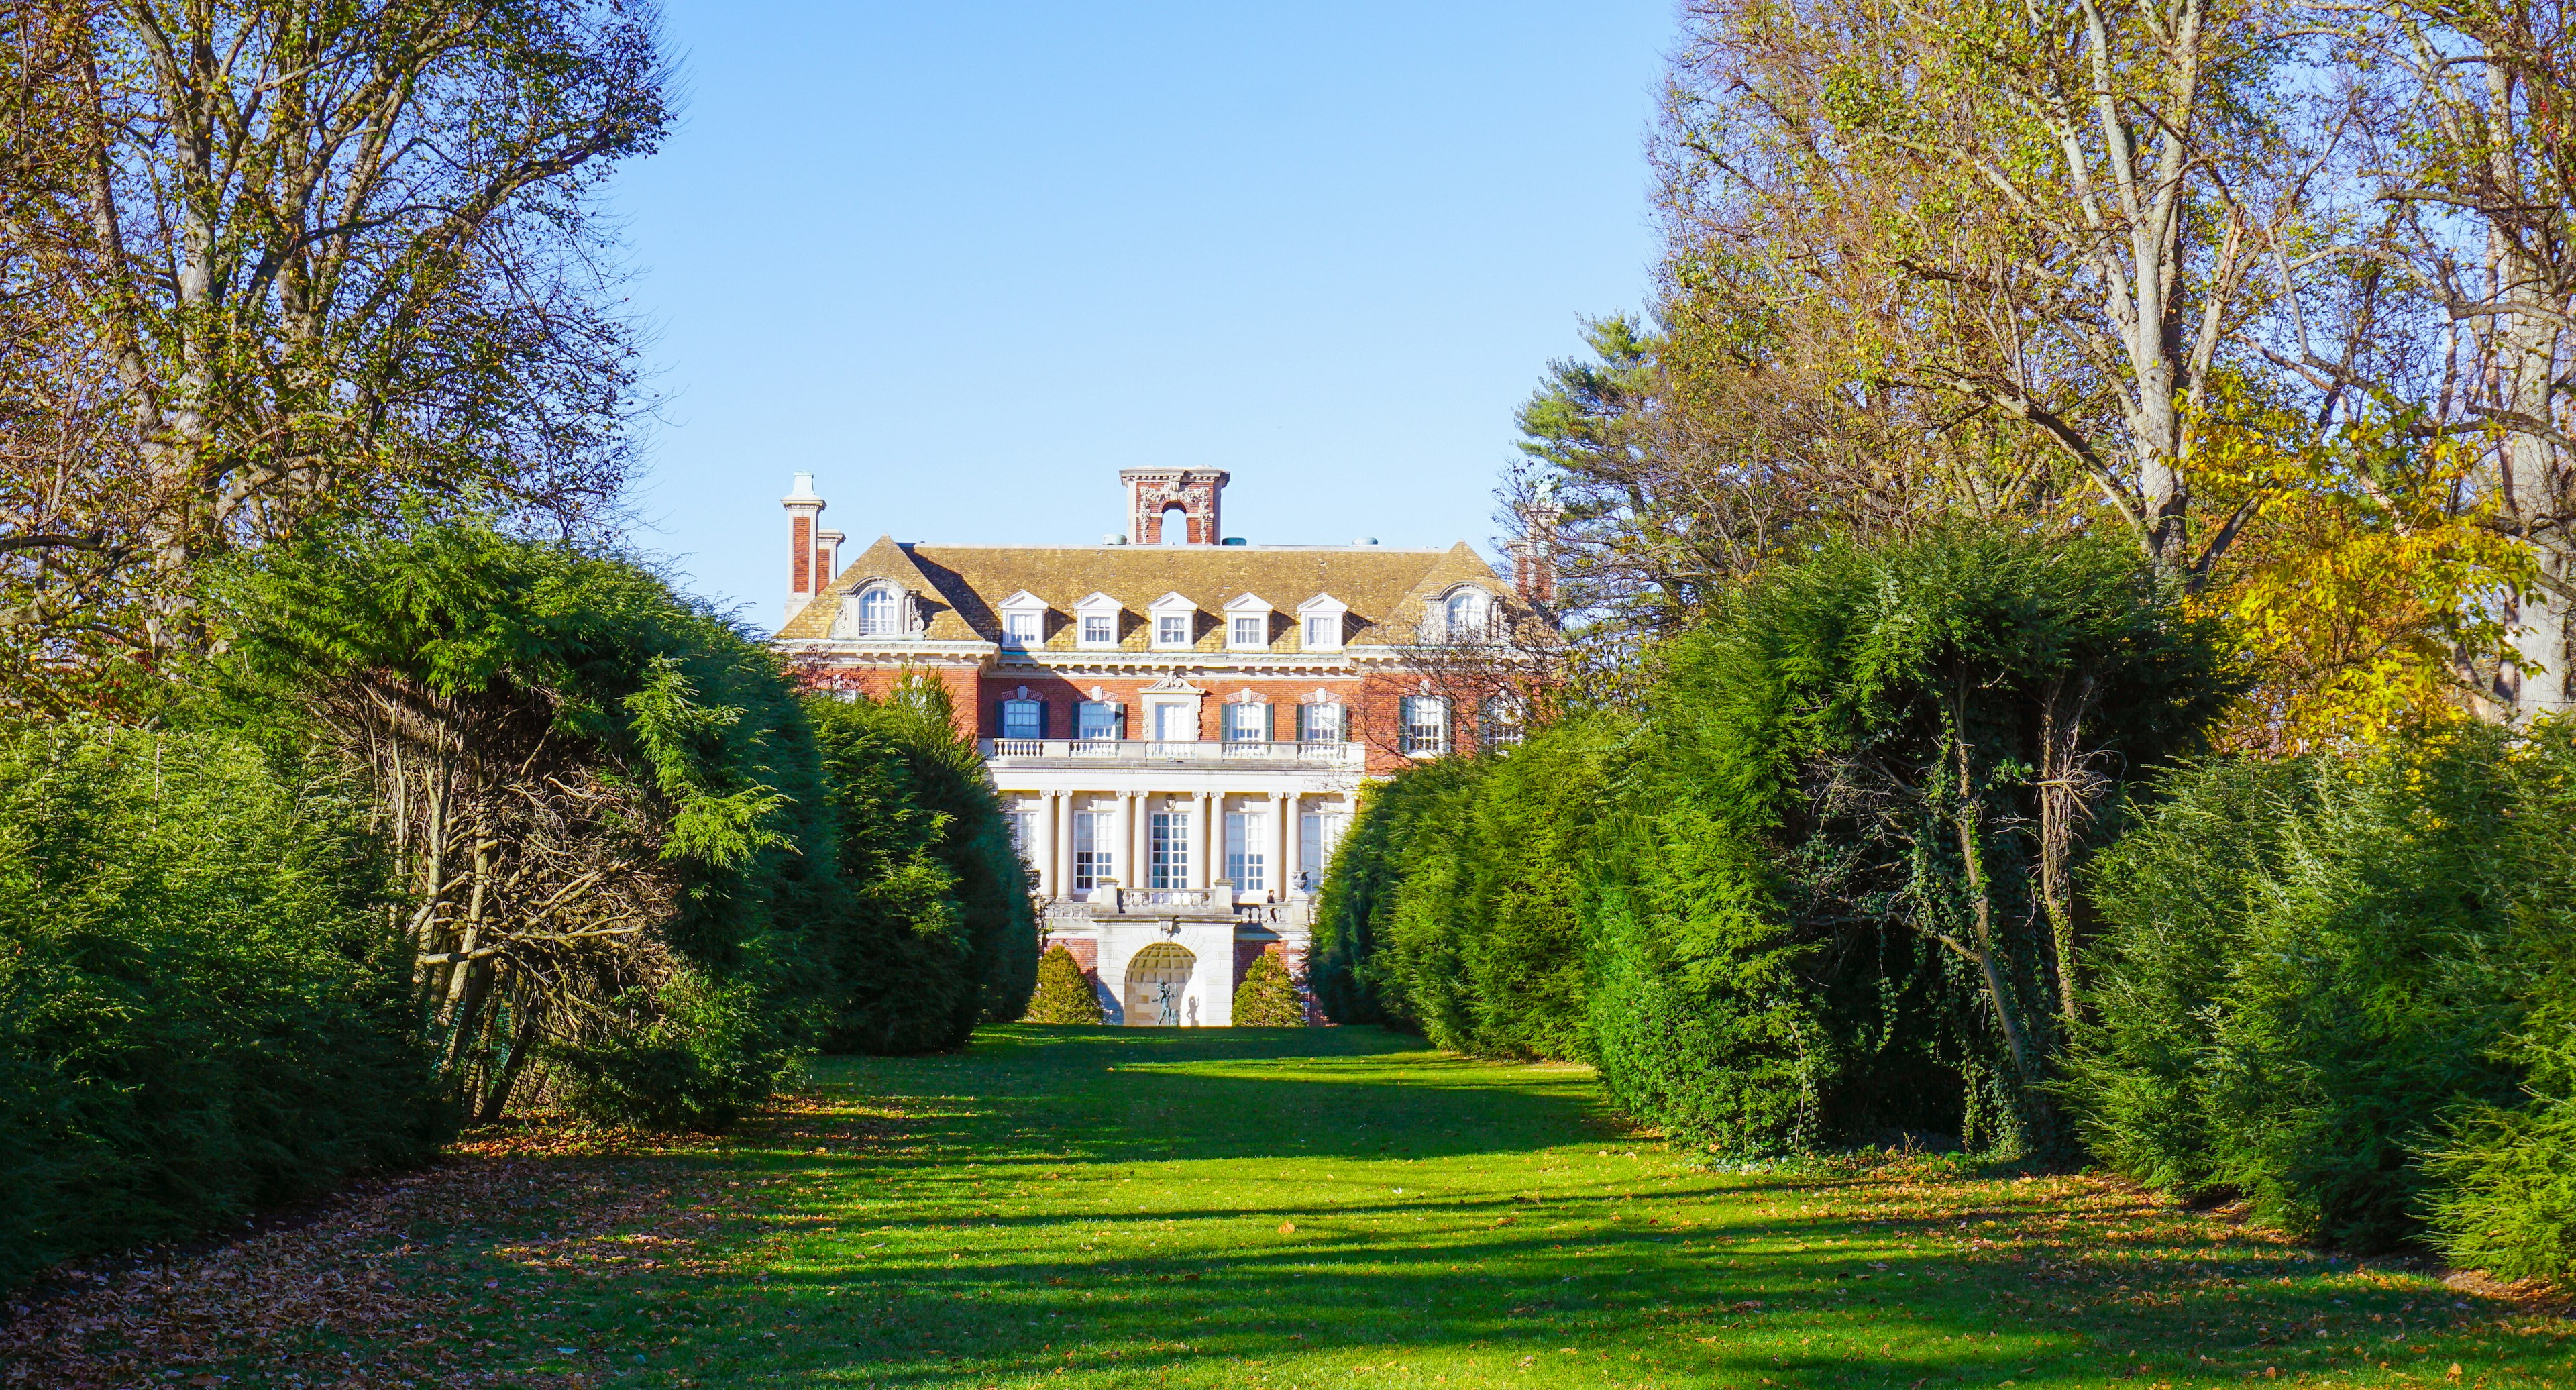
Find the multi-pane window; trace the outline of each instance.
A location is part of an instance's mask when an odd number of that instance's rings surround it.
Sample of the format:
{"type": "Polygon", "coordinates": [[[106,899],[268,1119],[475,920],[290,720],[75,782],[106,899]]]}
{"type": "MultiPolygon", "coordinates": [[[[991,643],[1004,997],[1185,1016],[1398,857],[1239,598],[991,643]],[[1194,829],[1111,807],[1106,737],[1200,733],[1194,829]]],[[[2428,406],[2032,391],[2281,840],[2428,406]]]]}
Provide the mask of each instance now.
{"type": "Polygon", "coordinates": [[[1324,703],[1297,706],[1297,737],[1300,742],[1336,743],[1345,741],[1343,705],[1324,703]]]}
{"type": "Polygon", "coordinates": [[[1089,646],[1105,646],[1114,644],[1116,640],[1116,617],[1111,614],[1085,614],[1082,619],[1082,642],[1089,646]]]}
{"type": "Polygon", "coordinates": [[[1012,739],[1035,739],[1043,737],[1043,704],[1035,700],[1014,699],[1003,701],[1001,737],[1012,739]]]}
{"type": "Polygon", "coordinates": [[[1189,869],[1190,814],[1185,812],[1155,812],[1149,818],[1149,886],[1158,889],[1186,888],[1189,869]]]}
{"type": "Polygon", "coordinates": [[[1320,886],[1329,866],[1330,857],[1339,839],[1344,817],[1336,813],[1324,812],[1305,812],[1299,818],[1298,866],[1301,874],[1300,887],[1308,892],[1320,886]]]}
{"type": "Polygon", "coordinates": [[[1493,749],[1515,746],[1523,741],[1524,730],[1519,703],[1509,696],[1496,696],[1483,703],[1479,725],[1479,740],[1484,748],[1493,749]]]}
{"type": "Polygon", "coordinates": [[[1121,708],[1117,703],[1086,701],[1077,704],[1077,723],[1076,738],[1087,741],[1117,740],[1120,736],[1121,708]]]}
{"type": "Polygon", "coordinates": [[[1448,752],[1448,704],[1445,699],[1427,696],[1405,697],[1401,704],[1401,751],[1408,756],[1434,756],[1448,752]]]}
{"type": "Polygon", "coordinates": [[[1269,706],[1262,704],[1237,703],[1223,706],[1222,738],[1228,742],[1242,742],[1263,741],[1269,738],[1269,706]]]}
{"type": "Polygon", "coordinates": [[[1239,891],[1261,891],[1268,888],[1264,848],[1267,838],[1267,814],[1260,812],[1226,813],[1225,827],[1227,878],[1239,891]]]}
{"type": "Polygon", "coordinates": [[[1152,736],[1155,741],[1164,742],[1194,741],[1197,736],[1197,710],[1194,704],[1166,702],[1152,705],[1152,736]]]}
{"type": "Polygon", "coordinates": [[[897,602],[895,594],[889,589],[882,587],[868,589],[860,598],[860,633],[864,636],[891,635],[897,631],[897,602]]]}
{"type": "Polygon", "coordinates": [[[1339,646],[1341,620],[1338,615],[1324,614],[1311,614],[1304,619],[1304,636],[1303,645],[1310,650],[1330,650],[1339,646]]]}
{"type": "Polygon", "coordinates": [[[1023,611],[1010,613],[1005,616],[1005,641],[1010,645],[1026,647],[1036,645],[1042,640],[1043,614],[1023,611]]]}
{"type": "Polygon", "coordinates": [[[1156,642],[1158,646],[1167,647],[1185,646],[1189,644],[1191,619],[1186,614],[1167,614],[1156,617],[1157,631],[1156,642]]]}
{"type": "Polygon", "coordinates": [[[1035,822],[1035,813],[1016,810],[1004,813],[1012,846],[1023,860],[1029,860],[1033,854],[1033,837],[1035,822]]]}
{"type": "Polygon", "coordinates": [[[1074,888],[1078,891],[1092,890],[1116,875],[1112,847],[1115,838],[1114,815],[1108,812],[1077,811],[1072,814],[1074,849],[1074,888]]]}
{"type": "Polygon", "coordinates": [[[1258,615],[1238,615],[1231,620],[1230,646],[1237,648],[1254,648],[1266,646],[1267,619],[1258,615]]]}
{"type": "Polygon", "coordinates": [[[1480,590],[1462,589],[1449,597],[1445,606],[1446,634],[1454,639],[1483,635],[1487,626],[1487,596],[1480,590]]]}

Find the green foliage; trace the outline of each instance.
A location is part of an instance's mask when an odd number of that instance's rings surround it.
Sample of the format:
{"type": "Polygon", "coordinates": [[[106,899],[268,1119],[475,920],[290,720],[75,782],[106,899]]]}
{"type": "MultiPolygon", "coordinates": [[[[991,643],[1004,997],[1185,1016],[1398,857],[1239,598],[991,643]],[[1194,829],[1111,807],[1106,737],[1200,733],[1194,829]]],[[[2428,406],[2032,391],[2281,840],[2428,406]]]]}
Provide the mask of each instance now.
{"type": "Polygon", "coordinates": [[[840,920],[815,745],[783,672],[766,647],[628,561],[506,535],[484,519],[430,522],[410,511],[388,522],[342,526],[266,552],[215,588],[216,607],[231,631],[234,698],[311,711],[331,746],[371,791],[412,893],[431,900],[414,925],[426,985],[417,1001],[462,1115],[495,1120],[541,1054],[558,1064],[548,1083],[579,1091],[591,1111],[635,1122],[701,1125],[740,1111],[743,1079],[776,1075],[806,1043],[798,1023],[824,1008],[837,982],[815,960],[840,920]],[[715,1024],[664,1011],[714,998],[755,998],[768,1016],[755,1025],[715,1024]],[[757,1050],[719,1063],[712,1038],[757,1050]]]}
{"type": "Polygon", "coordinates": [[[1232,1007],[1232,1025],[1239,1027],[1299,1027],[1305,1024],[1305,1008],[1294,981],[1280,957],[1267,951],[1255,957],[1236,989],[1232,1007]]]}
{"type": "Polygon", "coordinates": [[[1037,983],[1022,1022],[1041,1024],[1101,1024],[1105,1015],[1092,982],[1067,948],[1058,944],[1047,949],[1040,958],[1037,970],[1037,983]]]}
{"type": "MultiPolygon", "coordinates": [[[[1408,883],[1420,873],[1456,873],[1455,839],[1485,762],[1453,757],[1424,764],[1386,782],[1364,786],[1355,819],[1337,847],[1318,901],[1309,983],[1326,1015],[1338,1023],[1388,1023],[1417,1032],[1425,1030],[1422,982],[1448,972],[1449,942],[1417,923],[1410,931],[1399,923],[1408,883]]],[[[1421,913],[1425,893],[1412,894],[1415,914],[1421,913]]]]}
{"type": "Polygon", "coordinates": [[[213,734],[153,733],[75,723],[16,727],[0,735],[0,1192],[0,1284],[76,1254],[183,1236],[243,1212],[313,1194],[365,1169],[416,1161],[434,1150],[445,1122],[408,1004],[409,951],[390,928],[393,901],[360,804],[340,783],[270,762],[243,740],[213,734]]]}
{"type": "Polygon", "coordinates": [[[838,986],[823,1028],[824,1045],[834,1051],[908,1052],[959,1047],[981,1021],[1011,1021],[1026,1012],[1036,979],[1038,933],[1024,868],[1011,842],[997,795],[971,739],[958,731],[945,688],[928,678],[905,681],[886,697],[809,700],[834,819],[840,880],[852,887],[848,929],[829,945],[838,986]]]}
{"type": "Polygon", "coordinates": [[[2364,1250],[2421,1238],[2426,1215],[2455,1257],[2563,1273],[2569,1216],[2566,1036],[2571,870],[2565,846],[2576,833],[2576,747],[2561,728],[2519,736],[2477,726],[2350,760],[2319,758],[2266,768],[2216,763],[2178,778],[2168,801],[2100,863],[2090,889],[2109,930],[2097,953],[2096,1021],[2085,1032],[2069,1086],[2093,1147],[2121,1170],[2186,1192],[2244,1194],[2261,1218],[2298,1234],[2364,1250]]]}
{"type": "Polygon", "coordinates": [[[1337,1021],[1394,1021],[1465,1052],[1589,1056],[1613,1097],[1639,1118],[1716,1149],[1758,1153],[1901,1131],[2009,1151],[2048,1146],[2054,1133],[2045,1090],[2059,1045],[2076,922],[2057,885],[2113,824],[2091,809],[2127,773],[2188,749],[2234,688],[2206,625],[2189,618],[2126,547],[1960,523],[1877,549],[1825,545],[1705,611],[1699,626],[1656,647],[1635,679],[1637,711],[1569,718],[1501,756],[1420,767],[1376,791],[1341,848],[1323,896],[1316,989],[1337,1021]]]}
{"type": "Polygon", "coordinates": [[[564,1073],[563,1101],[577,1114],[599,1122],[684,1132],[721,1132],[769,1096],[798,1063],[799,1050],[775,1032],[781,1024],[773,1005],[746,983],[719,984],[696,973],[683,972],[612,1003],[611,1008],[630,1017],[629,1026],[605,1032],[595,1044],[561,1046],[554,1054],[564,1073]]]}
{"type": "MultiPolygon", "coordinates": [[[[1365,1005],[1420,1031],[1441,1046],[1476,1055],[1563,1058],[1578,1057],[1586,997],[1584,949],[1575,902],[1601,782],[1606,721],[1576,718],[1543,730],[1522,745],[1479,760],[1449,760],[1405,773],[1369,800],[1342,848],[1353,874],[1396,871],[1374,888],[1328,875],[1323,900],[1318,975],[1349,968],[1350,943],[1366,939],[1365,1005]],[[1343,914],[1364,900],[1376,911],[1375,922],[1343,914]]],[[[1337,979],[1326,1009],[1352,1007],[1351,987],[1337,979]]]]}

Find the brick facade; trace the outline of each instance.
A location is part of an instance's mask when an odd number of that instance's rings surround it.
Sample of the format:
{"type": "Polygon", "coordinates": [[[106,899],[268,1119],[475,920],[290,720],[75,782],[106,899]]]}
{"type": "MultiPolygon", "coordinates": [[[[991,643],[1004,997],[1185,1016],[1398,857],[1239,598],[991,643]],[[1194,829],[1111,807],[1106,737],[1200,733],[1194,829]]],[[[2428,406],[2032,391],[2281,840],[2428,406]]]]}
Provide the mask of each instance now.
{"type": "Polygon", "coordinates": [[[1267,951],[1303,980],[1316,884],[1366,782],[1407,768],[1406,700],[1446,701],[1413,708],[1425,726],[1446,729],[1432,753],[1471,751],[1487,703],[1520,690],[1525,670],[1491,637],[1532,612],[1465,544],[1437,550],[1224,544],[1220,469],[1123,470],[1132,530],[1099,546],[914,546],[883,537],[821,581],[832,560],[811,520],[824,506],[801,475],[790,499],[792,579],[821,592],[791,595],[778,645],[809,688],[882,696],[909,674],[931,675],[947,690],[960,731],[978,740],[1042,902],[1049,939],[1071,951],[1098,987],[1113,1021],[1225,1024],[1245,969],[1267,951]],[[1113,737],[1080,737],[1077,707],[1091,701],[1119,708],[1113,737]],[[1339,706],[1339,738],[1315,738],[1298,711],[1317,704],[1339,706]],[[1035,726],[1004,727],[1004,704],[1025,699],[1044,711],[1035,726]],[[1188,528],[1187,545],[1152,545],[1172,508],[1188,528]],[[1264,705],[1268,716],[1229,726],[1229,708],[1264,705]],[[1466,630],[1471,661],[1441,643],[1466,630]],[[1171,710],[1194,711],[1194,728],[1170,725],[1171,710]]]}

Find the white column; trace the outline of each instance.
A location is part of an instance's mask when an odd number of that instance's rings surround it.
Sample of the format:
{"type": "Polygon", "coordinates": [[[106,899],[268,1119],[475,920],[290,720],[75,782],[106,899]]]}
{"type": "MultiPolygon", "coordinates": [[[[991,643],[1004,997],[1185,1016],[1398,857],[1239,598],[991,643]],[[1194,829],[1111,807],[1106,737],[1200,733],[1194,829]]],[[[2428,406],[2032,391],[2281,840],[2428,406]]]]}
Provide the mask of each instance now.
{"type": "Polygon", "coordinates": [[[1292,799],[1290,793],[1275,791],[1271,793],[1273,825],[1269,838],[1270,867],[1267,886],[1269,898],[1274,903],[1284,901],[1289,880],[1287,855],[1282,847],[1286,842],[1287,809],[1292,799]]]}
{"type": "Polygon", "coordinates": [[[1113,867],[1115,875],[1122,886],[1132,888],[1141,883],[1133,862],[1134,827],[1137,819],[1137,793],[1122,790],[1118,795],[1118,827],[1114,840],[1113,867]]]}
{"type": "Polygon", "coordinates": [[[1071,892],[1070,859],[1071,822],[1070,801],[1067,792],[1054,790],[1047,793],[1047,896],[1052,899],[1069,897],[1071,892]]]}
{"type": "Polygon", "coordinates": [[[1216,802],[1213,793],[1202,791],[1196,794],[1195,811],[1190,839],[1191,858],[1189,886],[1201,890],[1209,888],[1214,877],[1213,856],[1210,846],[1213,841],[1216,802]]]}
{"type": "Polygon", "coordinates": [[[1293,889],[1299,865],[1294,860],[1302,845],[1299,822],[1300,794],[1292,790],[1284,794],[1280,834],[1282,874],[1281,885],[1283,889],[1293,889]]]}
{"type": "Polygon", "coordinates": [[[1131,829],[1131,855],[1134,866],[1132,882],[1139,887],[1150,887],[1150,869],[1149,865],[1150,839],[1151,793],[1135,793],[1134,811],[1131,829]]]}

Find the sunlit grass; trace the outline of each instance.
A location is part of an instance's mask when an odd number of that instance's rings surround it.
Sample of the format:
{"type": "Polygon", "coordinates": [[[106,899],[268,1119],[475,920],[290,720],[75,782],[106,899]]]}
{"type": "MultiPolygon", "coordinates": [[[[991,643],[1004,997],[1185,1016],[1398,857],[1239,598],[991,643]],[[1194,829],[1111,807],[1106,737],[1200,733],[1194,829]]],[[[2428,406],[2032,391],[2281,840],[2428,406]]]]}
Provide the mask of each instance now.
{"type": "Polygon", "coordinates": [[[495,1363],[502,1384],[1005,1386],[2208,1386],[2256,1380],[2361,1385],[2576,1385],[2563,1323],[2451,1291],[2429,1275],[2325,1259],[2094,1179],[1977,1178],[1934,1160],[1732,1172],[1630,1135],[1605,1115],[1583,1070],[1462,1062],[1369,1029],[1257,1032],[995,1029],[961,1057],[826,1061],[803,1111],[715,1157],[764,1212],[721,1264],[603,1278],[530,1308],[533,1349],[495,1363]]]}

